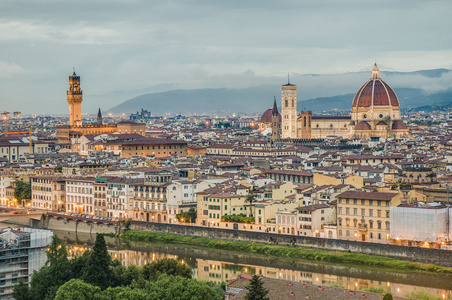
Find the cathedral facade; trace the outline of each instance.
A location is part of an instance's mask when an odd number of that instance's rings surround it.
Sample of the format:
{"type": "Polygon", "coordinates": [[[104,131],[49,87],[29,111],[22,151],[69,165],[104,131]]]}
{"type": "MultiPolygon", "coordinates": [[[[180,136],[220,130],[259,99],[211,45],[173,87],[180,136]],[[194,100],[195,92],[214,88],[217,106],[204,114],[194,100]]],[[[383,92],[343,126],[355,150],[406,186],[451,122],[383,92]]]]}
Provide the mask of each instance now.
{"type": "MultiPolygon", "coordinates": [[[[387,138],[391,136],[395,138],[400,138],[409,134],[407,126],[401,120],[399,100],[393,89],[385,82],[381,78],[379,74],[379,70],[375,62],[371,77],[359,88],[352,101],[351,114],[342,116],[317,116],[308,111],[297,112],[297,86],[289,83],[281,86],[281,122],[280,126],[281,132],[280,138],[285,139],[323,139],[329,137],[340,137],[346,139],[356,138],[369,139],[373,137],[387,138]]],[[[259,124],[260,127],[270,126],[276,130],[274,123],[259,124]]],[[[273,134],[271,139],[276,140],[273,134]]]]}

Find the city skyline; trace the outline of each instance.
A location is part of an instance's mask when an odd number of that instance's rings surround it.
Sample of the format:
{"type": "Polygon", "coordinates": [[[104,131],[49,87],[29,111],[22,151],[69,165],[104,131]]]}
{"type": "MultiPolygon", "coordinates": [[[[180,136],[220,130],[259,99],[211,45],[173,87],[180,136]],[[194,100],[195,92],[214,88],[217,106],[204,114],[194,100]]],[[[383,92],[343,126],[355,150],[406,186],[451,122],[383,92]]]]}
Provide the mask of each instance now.
{"type": "MultiPolygon", "coordinates": [[[[409,71],[440,68],[452,68],[449,58],[452,53],[451,41],[444,38],[451,23],[447,15],[452,5],[449,1],[403,1],[395,4],[389,1],[356,5],[353,1],[337,3],[333,1],[317,3],[287,1],[283,3],[267,1],[257,3],[247,2],[212,3],[204,1],[160,3],[151,3],[140,1],[84,1],[73,7],[58,1],[27,2],[3,1],[0,5],[0,27],[4,33],[1,38],[0,74],[1,102],[8,109],[15,109],[12,104],[33,109],[41,113],[48,112],[49,104],[57,112],[65,112],[66,76],[70,75],[73,65],[83,78],[82,87],[88,97],[120,90],[154,89],[160,91],[179,88],[188,89],[219,87],[240,88],[281,82],[289,72],[293,81],[299,81],[303,74],[335,74],[370,70],[373,60],[377,59],[381,68],[387,71],[409,71]]],[[[440,89],[450,88],[450,73],[438,78],[440,89]]],[[[420,80],[413,80],[405,84],[416,86],[420,80]]]]}

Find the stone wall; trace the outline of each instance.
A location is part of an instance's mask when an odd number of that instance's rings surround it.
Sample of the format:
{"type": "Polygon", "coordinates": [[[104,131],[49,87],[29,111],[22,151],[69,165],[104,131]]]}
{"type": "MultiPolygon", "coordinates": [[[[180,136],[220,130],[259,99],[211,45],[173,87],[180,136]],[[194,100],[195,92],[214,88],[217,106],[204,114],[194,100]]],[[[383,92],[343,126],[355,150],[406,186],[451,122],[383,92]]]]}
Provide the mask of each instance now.
{"type": "Polygon", "coordinates": [[[42,228],[53,230],[70,231],[75,232],[95,234],[96,233],[118,233],[118,229],[116,224],[104,222],[99,222],[79,220],[68,218],[58,218],[49,215],[43,214],[40,220],[31,219],[30,224],[31,227],[42,228]]]}
{"type": "Polygon", "coordinates": [[[245,241],[269,244],[288,245],[328,250],[341,251],[391,257],[399,259],[428,263],[452,267],[452,251],[444,250],[383,244],[351,241],[310,237],[256,232],[250,232],[233,230],[171,224],[151,223],[146,222],[132,221],[130,229],[149,231],[181,235],[196,236],[236,241],[245,241]]]}

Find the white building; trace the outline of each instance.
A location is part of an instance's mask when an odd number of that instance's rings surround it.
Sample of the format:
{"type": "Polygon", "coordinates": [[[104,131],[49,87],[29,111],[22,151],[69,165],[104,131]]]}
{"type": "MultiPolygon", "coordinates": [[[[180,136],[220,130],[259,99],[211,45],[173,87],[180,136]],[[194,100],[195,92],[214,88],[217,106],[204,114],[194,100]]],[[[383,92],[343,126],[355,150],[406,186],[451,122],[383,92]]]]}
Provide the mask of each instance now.
{"type": "Polygon", "coordinates": [[[197,193],[201,192],[208,188],[214,186],[215,184],[210,182],[198,180],[188,180],[184,181],[174,181],[167,187],[167,192],[168,223],[178,223],[176,218],[176,214],[187,211],[191,208],[197,208],[197,193]]]}
{"type": "Polygon", "coordinates": [[[400,242],[406,241],[407,245],[412,245],[413,242],[440,243],[450,240],[450,229],[447,228],[448,208],[438,203],[424,203],[420,202],[417,204],[403,204],[396,207],[390,207],[390,239],[400,242]]]}
{"type": "Polygon", "coordinates": [[[94,194],[94,181],[95,181],[93,177],[78,177],[76,178],[68,178],[66,182],[66,212],[80,214],[90,215],[94,215],[94,200],[93,202],[94,194]]]}

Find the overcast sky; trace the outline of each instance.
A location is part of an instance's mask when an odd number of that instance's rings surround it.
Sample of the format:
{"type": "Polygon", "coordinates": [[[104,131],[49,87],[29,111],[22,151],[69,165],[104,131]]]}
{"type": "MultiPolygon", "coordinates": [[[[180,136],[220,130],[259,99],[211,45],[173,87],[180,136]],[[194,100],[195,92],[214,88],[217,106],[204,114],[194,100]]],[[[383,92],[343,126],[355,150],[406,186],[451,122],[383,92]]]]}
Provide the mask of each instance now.
{"type": "MultiPolygon", "coordinates": [[[[231,87],[236,88],[272,83],[280,86],[289,71],[297,81],[297,74],[318,74],[369,71],[375,58],[381,70],[406,71],[440,68],[452,69],[452,17],[452,1],[399,0],[381,1],[344,0],[283,1],[255,0],[225,1],[203,0],[157,1],[141,0],[110,0],[106,1],[86,0],[71,1],[55,0],[0,0],[0,109],[19,110],[26,112],[65,112],[67,108],[66,99],[67,81],[73,66],[82,78],[82,87],[85,96],[107,93],[112,91],[141,89],[162,84],[177,88],[231,87]],[[43,104],[34,108],[30,101],[43,104]]],[[[301,87],[303,82],[294,82],[301,87]]]]}

